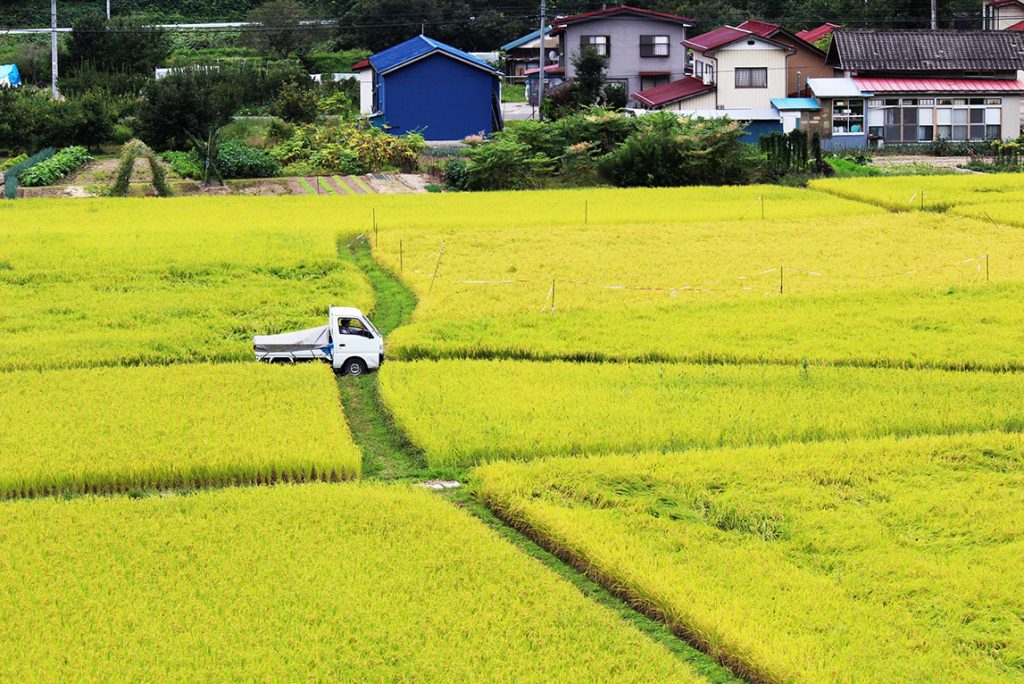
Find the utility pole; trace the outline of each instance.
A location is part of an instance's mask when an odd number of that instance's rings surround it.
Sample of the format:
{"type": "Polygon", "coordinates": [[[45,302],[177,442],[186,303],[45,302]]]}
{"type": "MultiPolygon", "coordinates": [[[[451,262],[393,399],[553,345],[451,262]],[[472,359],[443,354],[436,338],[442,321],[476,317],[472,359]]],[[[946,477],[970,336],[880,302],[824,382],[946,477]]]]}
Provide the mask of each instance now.
{"type": "Polygon", "coordinates": [[[58,77],[58,57],[57,22],[57,7],[56,0],[51,0],[51,76],[52,96],[55,101],[59,98],[58,85],[57,87],[58,77]]]}
{"type": "Polygon", "coordinates": [[[937,0],[931,0],[930,7],[931,5],[931,29],[936,31],[937,27],[937,0]]]}
{"type": "Polygon", "coordinates": [[[106,17],[109,22],[111,18],[111,0],[106,0],[106,17]]]}
{"type": "Polygon", "coordinates": [[[546,54],[545,26],[546,20],[546,0],[541,0],[540,5],[539,60],[538,85],[537,105],[538,107],[538,120],[543,120],[543,115],[541,107],[544,97],[545,84],[546,54]]]}

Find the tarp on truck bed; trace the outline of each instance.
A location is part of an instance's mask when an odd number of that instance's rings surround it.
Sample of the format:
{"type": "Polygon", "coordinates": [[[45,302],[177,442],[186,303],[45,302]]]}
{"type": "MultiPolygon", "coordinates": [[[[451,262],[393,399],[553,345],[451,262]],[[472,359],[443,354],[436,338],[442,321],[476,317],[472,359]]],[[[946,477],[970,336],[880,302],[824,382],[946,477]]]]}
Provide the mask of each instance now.
{"type": "Polygon", "coordinates": [[[330,327],[327,325],[299,331],[272,335],[254,336],[254,348],[257,355],[276,353],[291,353],[296,354],[313,352],[318,350],[327,353],[330,348],[330,327]]]}

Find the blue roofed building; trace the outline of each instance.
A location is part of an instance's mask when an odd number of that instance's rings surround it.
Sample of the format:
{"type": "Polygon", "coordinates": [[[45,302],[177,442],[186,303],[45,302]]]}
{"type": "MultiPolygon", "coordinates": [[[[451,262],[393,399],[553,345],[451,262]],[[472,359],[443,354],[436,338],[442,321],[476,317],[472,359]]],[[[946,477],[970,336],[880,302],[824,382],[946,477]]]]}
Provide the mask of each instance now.
{"type": "Polygon", "coordinates": [[[480,133],[490,135],[503,127],[500,98],[501,72],[485,62],[465,52],[425,36],[418,36],[375,54],[355,67],[360,75],[360,109],[374,124],[386,127],[394,134],[420,133],[428,140],[460,140],[466,136],[480,133]]]}

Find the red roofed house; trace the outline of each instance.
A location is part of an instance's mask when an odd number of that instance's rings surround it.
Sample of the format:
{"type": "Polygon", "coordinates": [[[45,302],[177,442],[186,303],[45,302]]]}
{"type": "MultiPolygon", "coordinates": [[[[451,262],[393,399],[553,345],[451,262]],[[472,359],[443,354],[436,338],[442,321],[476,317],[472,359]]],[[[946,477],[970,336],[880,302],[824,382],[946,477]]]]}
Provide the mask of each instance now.
{"type": "Polygon", "coordinates": [[[815,28],[797,32],[795,35],[800,39],[809,43],[813,44],[832,34],[833,30],[841,27],[840,25],[829,23],[825,23],[815,28]]]}
{"type": "Polygon", "coordinates": [[[575,71],[573,60],[584,46],[591,46],[608,58],[606,82],[623,86],[628,94],[660,86],[684,77],[686,69],[686,50],[679,44],[686,38],[687,29],[695,25],[692,20],[675,15],[625,6],[617,6],[602,10],[560,18],[553,21],[552,35],[560,36],[561,54],[559,66],[563,70],[566,80],[572,79],[575,71]]]}
{"type": "Polygon", "coordinates": [[[984,28],[991,30],[1012,30],[1019,31],[1024,30],[1024,0],[988,0],[983,6],[983,14],[984,28]]]}
{"type": "Polygon", "coordinates": [[[826,53],[808,41],[778,25],[762,21],[748,20],[737,27],[790,47],[794,50],[786,59],[787,81],[787,97],[803,97],[806,93],[806,82],[808,78],[830,77],[834,71],[825,61],[826,53]]]}

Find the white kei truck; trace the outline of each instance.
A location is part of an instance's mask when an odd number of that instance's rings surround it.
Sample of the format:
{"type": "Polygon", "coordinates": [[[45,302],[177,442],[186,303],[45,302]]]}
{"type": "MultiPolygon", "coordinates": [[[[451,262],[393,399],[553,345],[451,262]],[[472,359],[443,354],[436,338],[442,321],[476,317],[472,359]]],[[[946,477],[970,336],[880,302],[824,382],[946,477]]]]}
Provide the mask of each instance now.
{"type": "Polygon", "coordinates": [[[328,325],[294,332],[269,335],[255,336],[253,340],[256,358],[260,361],[278,363],[317,360],[330,362],[336,373],[358,376],[379,368],[384,360],[384,345],[382,335],[359,309],[349,307],[329,307],[328,325]]]}

